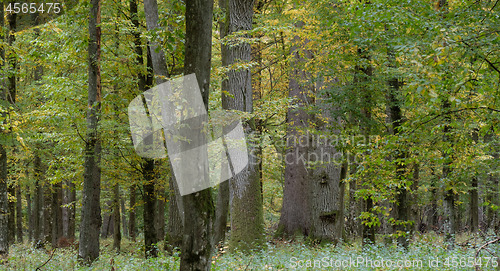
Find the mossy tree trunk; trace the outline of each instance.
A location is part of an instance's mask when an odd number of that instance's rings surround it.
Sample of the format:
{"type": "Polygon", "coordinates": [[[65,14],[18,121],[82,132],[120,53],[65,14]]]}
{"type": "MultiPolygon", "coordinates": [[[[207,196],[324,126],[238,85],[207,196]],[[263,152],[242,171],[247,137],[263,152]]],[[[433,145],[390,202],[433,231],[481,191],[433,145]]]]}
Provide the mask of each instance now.
{"type": "MultiPolygon", "coordinates": [[[[244,130],[247,137],[248,164],[246,168],[229,180],[231,224],[231,237],[229,243],[230,248],[246,251],[259,247],[264,243],[263,220],[263,210],[260,177],[258,150],[258,138],[249,137],[256,128],[245,123],[244,130]]],[[[227,79],[222,82],[222,104],[224,109],[248,112],[253,112],[253,97],[250,67],[227,71],[227,79]]],[[[237,34],[241,31],[247,31],[252,29],[253,9],[253,1],[235,0],[222,0],[226,20],[222,28],[221,38],[230,35],[238,35],[248,39],[248,34],[237,34]]],[[[238,64],[245,65],[251,61],[251,47],[249,43],[239,40],[228,40],[222,47],[222,65],[227,66],[238,64]]]]}

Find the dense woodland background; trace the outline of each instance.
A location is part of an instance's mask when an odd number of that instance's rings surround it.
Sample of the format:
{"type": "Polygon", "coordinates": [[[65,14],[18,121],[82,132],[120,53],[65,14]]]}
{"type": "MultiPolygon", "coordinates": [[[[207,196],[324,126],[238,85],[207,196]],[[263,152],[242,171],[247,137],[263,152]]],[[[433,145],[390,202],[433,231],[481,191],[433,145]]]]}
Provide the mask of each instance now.
{"type": "Polygon", "coordinates": [[[0,113],[0,252],[7,266],[20,260],[8,248],[24,245],[38,249],[70,247],[82,265],[90,265],[109,246],[120,253],[122,243],[144,243],[136,248],[147,258],[177,257],[176,269],[187,270],[206,270],[228,250],[235,253],[265,250],[272,244],[291,241],[315,246],[359,243],[362,248],[381,244],[403,248],[415,247],[423,235],[441,238],[439,246],[452,250],[472,243],[471,239],[456,241],[461,234],[482,240],[472,248],[490,247],[490,253],[499,257],[500,206],[500,5],[498,0],[371,1],[281,0],[176,0],[69,0],[61,2],[61,12],[11,12],[14,2],[2,1],[1,56],[2,60],[0,113]],[[130,134],[127,107],[131,100],[153,86],[190,72],[196,74],[208,114],[231,109],[243,118],[250,163],[242,173],[215,188],[180,197],[168,159],[145,159],[135,153],[130,134]],[[111,236],[113,245],[99,245],[111,236]]]}

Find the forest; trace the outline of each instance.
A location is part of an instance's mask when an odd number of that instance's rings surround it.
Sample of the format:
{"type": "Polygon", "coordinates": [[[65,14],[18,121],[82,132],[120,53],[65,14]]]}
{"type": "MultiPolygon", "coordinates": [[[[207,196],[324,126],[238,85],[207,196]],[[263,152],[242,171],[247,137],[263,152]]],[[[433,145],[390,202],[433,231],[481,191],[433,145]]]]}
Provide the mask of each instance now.
{"type": "Polygon", "coordinates": [[[2,0],[0,42],[0,270],[500,270],[500,0],[22,0],[18,2],[2,0]]]}

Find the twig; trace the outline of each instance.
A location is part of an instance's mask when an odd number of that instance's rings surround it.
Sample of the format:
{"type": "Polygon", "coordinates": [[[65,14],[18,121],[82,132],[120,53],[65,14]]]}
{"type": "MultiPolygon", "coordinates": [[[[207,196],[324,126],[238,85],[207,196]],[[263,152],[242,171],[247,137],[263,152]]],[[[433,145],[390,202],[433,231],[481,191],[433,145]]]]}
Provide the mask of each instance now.
{"type": "Polygon", "coordinates": [[[42,270],[40,269],[44,266],[51,260],[55,253],[56,249],[57,248],[54,248],[48,260],[40,266],[35,269],[35,271],[37,271],[42,270]]]}
{"type": "Polygon", "coordinates": [[[490,241],[482,245],[477,251],[475,257],[476,258],[478,257],[481,250],[486,248],[489,245],[500,241],[500,238],[497,238],[497,239],[490,241]]]}
{"type": "Polygon", "coordinates": [[[249,261],[244,270],[247,270],[249,266],[255,255],[256,254],[252,255],[252,256],[249,261]]]}

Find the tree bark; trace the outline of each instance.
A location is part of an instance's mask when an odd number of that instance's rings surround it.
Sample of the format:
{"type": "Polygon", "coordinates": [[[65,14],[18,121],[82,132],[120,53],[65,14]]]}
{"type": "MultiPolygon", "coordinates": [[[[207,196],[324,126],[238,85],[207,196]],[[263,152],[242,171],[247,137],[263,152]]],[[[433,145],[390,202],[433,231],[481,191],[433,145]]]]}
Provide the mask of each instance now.
{"type": "MultiPolygon", "coordinates": [[[[478,180],[477,176],[473,176],[471,182],[471,188],[469,192],[470,200],[470,231],[474,233],[478,231],[479,229],[479,207],[478,184],[478,180]]],[[[479,138],[478,137],[478,132],[479,131],[475,130],[472,133],[472,140],[476,143],[478,143],[479,138]]]]}
{"type": "MultiPolygon", "coordinates": [[[[7,157],[5,147],[2,145],[0,145],[0,257],[2,260],[7,258],[9,251],[8,228],[8,202],[7,179],[7,157]]],[[[0,15],[3,15],[3,2],[2,5],[2,12],[0,15]]],[[[3,20],[3,16],[0,18],[3,20]]]]}
{"type": "MultiPolygon", "coordinates": [[[[184,231],[181,252],[181,257],[180,270],[210,270],[212,245],[211,242],[211,231],[212,219],[214,215],[214,208],[211,193],[211,187],[207,189],[191,194],[182,197],[184,213],[184,231]]],[[[208,104],[211,64],[212,30],[213,0],[186,0],[186,11],[185,13],[186,23],[184,75],[195,73],[206,110],[208,111],[208,104]]],[[[209,178],[201,172],[208,173],[208,164],[197,170],[202,170],[199,175],[209,178]]]]}
{"type": "Polygon", "coordinates": [[[16,185],[16,232],[17,242],[19,243],[23,243],[23,225],[22,204],[22,196],[20,184],[16,185]]]}
{"type": "Polygon", "coordinates": [[[34,242],[34,246],[39,249],[43,244],[44,240],[43,235],[43,199],[43,189],[42,184],[44,180],[45,168],[42,161],[38,151],[35,149],[34,158],[34,168],[35,186],[34,197],[33,220],[33,224],[34,230],[33,234],[34,242]]]}
{"type": "Polygon", "coordinates": [[[157,257],[158,252],[157,245],[157,233],[155,225],[155,212],[156,208],[155,185],[154,167],[155,168],[154,160],[150,159],[143,159],[145,160],[142,166],[143,175],[144,181],[143,187],[143,191],[144,211],[143,210],[144,228],[145,252],[146,258],[157,257]]]}
{"type": "Polygon", "coordinates": [[[121,220],[120,213],[120,194],[119,185],[120,184],[116,183],[113,188],[113,249],[117,251],[119,253],[120,251],[121,245],[120,218],[121,220]]]}
{"type": "Polygon", "coordinates": [[[129,236],[132,241],[136,241],[136,185],[132,185],[130,186],[129,205],[129,236]]]}
{"type": "MultiPolygon", "coordinates": [[[[398,138],[398,148],[394,150],[396,154],[393,158],[396,165],[396,177],[399,183],[396,194],[396,206],[397,220],[400,224],[397,228],[400,235],[397,240],[399,245],[407,249],[408,247],[408,235],[410,228],[408,225],[409,215],[410,210],[408,202],[408,186],[405,179],[407,151],[402,140],[398,138]]],[[[390,78],[388,82],[389,88],[387,98],[387,102],[389,110],[389,116],[392,127],[392,132],[394,136],[400,138],[401,126],[403,123],[403,119],[402,110],[400,106],[400,102],[398,98],[401,84],[397,78],[390,78]]],[[[392,48],[388,47],[388,57],[389,67],[396,68],[396,63],[394,52],[392,48]]]]}
{"type": "Polygon", "coordinates": [[[62,209],[62,183],[58,182],[52,186],[52,212],[51,210],[52,216],[52,244],[54,247],[57,246],[60,238],[63,237],[63,232],[62,209]]]}
{"type": "MultiPolygon", "coordinates": [[[[253,141],[249,136],[256,129],[248,124],[244,124],[244,130],[247,137],[248,165],[243,171],[229,180],[231,223],[231,238],[229,242],[230,248],[249,252],[251,248],[258,248],[264,243],[263,226],[263,211],[259,169],[258,165],[257,148],[258,143],[253,141]]],[[[227,79],[222,82],[222,109],[237,110],[251,113],[253,109],[253,96],[251,80],[251,72],[249,68],[230,70],[227,74],[227,79]]],[[[233,35],[241,31],[248,31],[252,29],[253,7],[253,1],[235,0],[226,0],[225,5],[226,21],[220,36],[233,35]]],[[[247,64],[251,61],[251,47],[249,43],[233,40],[222,46],[222,65],[227,66],[240,63],[247,64]]],[[[248,37],[247,33],[244,37],[248,37]]]]}
{"type": "Polygon", "coordinates": [[[68,180],[68,187],[67,191],[68,195],[68,201],[69,207],[67,208],[68,212],[68,225],[67,238],[70,240],[74,240],[75,238],[76,222],[76,188],[74,182],[70,180],[68,180]]]}
{"type": "Polygon", "coordinates": [[[156,207],[157,205],[156,211],[155,222],[157,233],[157,241],[164,240],[165,236],[165,191],[164,187],[159,187],[156,192],[157,198],[156,207]]]}
{"type": "Polygon", "coordinates": [[[165,250],[172,254],[174,248],[180,249],[182,244],[183,225],[183,221],[184,211],[179,208],[183,205],[178,202],[182,199],[181,197],[175,181],[175,177],[172,171],[169,178],[169,214],[168,219],[167,232],[165,236],[165,250]]]}
{"type": "MultiPolygon", "coordinates": [[[[312,96],[313,86],[308,82],[308,75],[298,65],[306,60],[301,57],[299,45],[300,39],[297,35],[293,40],[290,52],[294,57],[291,64],[292,70],[289,79],[289,92],[288,96],[296,103],[288,109],[286,120],[287,121],[286,142],[286,152],[284,157],[285,165],[285,179],[283,195],[283,200],[280,219],[277,234],[280,235],[293,236],[297,234],[308,236],[311,228],[310,211],[312,207],[312,189],[309,179],[306,160],[302,157],[307,157],[310,146],[310,141],[309,134],[305,134],[308,124],[309,116],[304,109],[306,105],[313,103],[312,96]]],[[[306,51],[304,54],[308,59],[311,55],[306,51]]],[[[297,27],[302,27],[303,22],[299,22],[297,27]]]]}
{"type": "Polygon", "coordinates": [[[90,4],[89,21],[89,45],[88,50],[89,56],[88,60],[89,66],[87,126],[87,133],[85,145],[84,181],[83,190],[82,209],[80,231],[79,252],[78,257],[80,262],[87,265],[91,264],[99,255],[99,235],[101,224],[100,193],[101,171],[100,166],[101,144],[98,132],[98,117],[100,113],[101,93],[100,70],[100,47],[101,43],[100,14],[100,0],[91,0],[90,4]]]}
{"type": "MultiPolygon", "coordinates": [[[[16,81],[17,61],[16,56],[11,49],[7,57],[7,68],[10,72],[7,80],[7,85],[8,89],[5,93],[6,95],[5,99],[11,104],[15,104],[16,100],[16,81]]],[[[9,200],[8,203],[8,213],[9,211],[8,220],[8,235],[9,243],[12,244],[15,242],[16,229],[15,218],[16,205],[15,201],[9,200]]],[[[10,48],[14,45],[15,38],[14,34],[16,30],[17,20],[17,14],[12,12],[7,15],[8,28],[9,32],[8,39],[8,44],[10,48]]],[[[8,184],[8,193],[10,194],[9,198],[16,198],[16,189],[14,184],[8,184]]]]}
{"type": "Polygon", "coordinates": [[[31,191],[29,187],[29,185],[26,190],[26,197],[27,205],[26,210],[27,214],[28,226],[28,242],[32,242],[33,240],[33,229],[34,231],[33,225],[33,221],[32,202],[31,191]]]}

